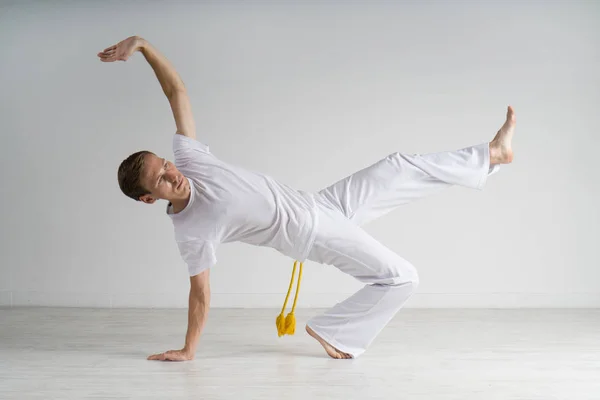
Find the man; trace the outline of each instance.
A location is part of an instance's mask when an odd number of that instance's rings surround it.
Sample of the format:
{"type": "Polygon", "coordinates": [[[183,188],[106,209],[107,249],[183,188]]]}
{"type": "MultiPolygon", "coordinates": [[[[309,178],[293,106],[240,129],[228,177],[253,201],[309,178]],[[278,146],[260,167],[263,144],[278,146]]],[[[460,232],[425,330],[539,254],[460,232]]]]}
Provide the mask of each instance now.
{"type": "Polygon", "coordinates": [[[189,271],[190,281],[188,327],[184,348],[148,356],[148,360],[193,360],[200,334],[206,322],[210,301],[209,270],[216,262],[216,249],[220,243],[239,241],[254,245],[271,247],[301,262],[308,259],[319,263],[332,265],[362,281],[366,285],[356,293],[326,312],[307,321],[306,331],[321,344],[329,356],[339,359],[355,358],[363,353],[379,333],[414,292],[419,282],[416,270],[410,263],[371,237],[360,226],[393,210],[398,206],[455,185],[483,190],[488,176],[513,160],[511,142],[516,122],[513,109],[509,105],[505,122],[492,141],[454,151],[412,155],[395,152],[374,164],[316,193],[309,193],[289,187],[268,176],[226,163],[213,154],[207,145],[196,139],[196,129],[186,88],[172,65],[149,43],[141,37],[133,36],[97,54],[102,62],[126,61],[135,51],[140,51],[153,69],[171,106],[177,128],[173,138],[174,164],[150,152],[144,151],[133,154],[123,161],[118,170],[119,185],[125,195],[151,205],[161,198],[168,201],[166,212],[173,221],[177,245],[189,271]]]}

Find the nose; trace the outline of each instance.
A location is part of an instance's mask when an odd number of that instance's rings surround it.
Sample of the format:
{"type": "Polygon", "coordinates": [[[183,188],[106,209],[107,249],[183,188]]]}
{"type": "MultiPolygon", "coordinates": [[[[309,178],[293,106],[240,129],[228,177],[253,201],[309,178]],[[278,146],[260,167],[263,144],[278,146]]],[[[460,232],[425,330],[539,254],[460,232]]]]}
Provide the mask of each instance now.
{"type": "Polygon", "coordinates": [[[180,181],[177,173],[171,172],[169,178],[169,180],[173,185],[177,185],[180,181]]]}

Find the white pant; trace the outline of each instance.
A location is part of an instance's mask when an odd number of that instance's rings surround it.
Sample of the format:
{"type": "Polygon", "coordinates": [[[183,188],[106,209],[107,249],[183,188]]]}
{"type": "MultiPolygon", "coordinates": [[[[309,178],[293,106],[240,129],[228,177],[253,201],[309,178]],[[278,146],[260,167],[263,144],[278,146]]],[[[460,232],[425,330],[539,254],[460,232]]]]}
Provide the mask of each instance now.
{"type": "Polygon", "coordinates": [[[319,263],[331,265],[367,284],[353,295],[324,313],[309,320],[307,324],[322,338],[340,351],[350,354],[355,358],[362,354],[413,293],[418,285],[419,280],[417,272],[413,265],[379,242],[363,230],[360,226],[393,210],[398,206],[434,193],[453,185],[457,185],[480,190],[484,188],[488,176],[500,169],[498,165],[490,166],[489,142],[454,151],[417,155],[394,153],[372,165],[349,176],[315,194],[319,212],[319,225],[317,235],[308,259],[319,263]]]}

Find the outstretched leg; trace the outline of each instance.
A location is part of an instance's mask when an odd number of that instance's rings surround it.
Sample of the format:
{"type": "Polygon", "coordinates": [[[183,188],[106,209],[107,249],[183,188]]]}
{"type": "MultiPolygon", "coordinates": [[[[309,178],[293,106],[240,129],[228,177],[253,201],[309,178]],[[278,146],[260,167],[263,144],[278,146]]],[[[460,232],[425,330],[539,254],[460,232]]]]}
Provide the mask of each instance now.
{"type": "Polygon", "coordinates": [[[482,190],[489,176],[498,170],[500,164],[510,163],[514,159],[511,144],[516,122],[513,109],[509,105],[506,121],[492,141],[458,150],[421,155],[413,154],[394,153],[372,165],[353,174],[318,192],[321,198],[358,225],[362,225],[383,215],[402,205],[438,192],[453,185],[458,185],[482,190]]]}

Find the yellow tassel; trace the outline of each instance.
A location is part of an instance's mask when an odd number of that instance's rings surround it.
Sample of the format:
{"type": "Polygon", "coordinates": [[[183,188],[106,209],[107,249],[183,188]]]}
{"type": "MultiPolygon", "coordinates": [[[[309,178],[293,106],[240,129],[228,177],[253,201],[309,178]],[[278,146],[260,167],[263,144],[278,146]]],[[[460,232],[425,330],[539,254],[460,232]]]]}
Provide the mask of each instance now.
{"type": "Polygon", "coordinates": [[[296,307],[303,267],[303,263],[300,263],[300,267],[299,271],[297,288],[291,312],[284,319],[284,313],[289,297],[293,284],[296,270],[296,266],[299,261],[295,261],[294,263],[292,275],[290,283],[283,307],[281,312],[276,319],[276,324],[278,331],[278,336],[280,337],[286,334],[291,335],[295,334],[296,321],[294,312],[296,307]]]}
{"type": "Polygon", "coordinates": [[[278,330],[278,336],[282,336],[284,334],[285,330],[285,319],[283,313],[282,313],[277,317],[276,322],[278,330]]]}
{"type": "Polygon", "coordinates": [[[291,335],[295,334],[296,321],[295,316],[291,311],[287,316],[285,320],[285,333],[291,335]]]}

